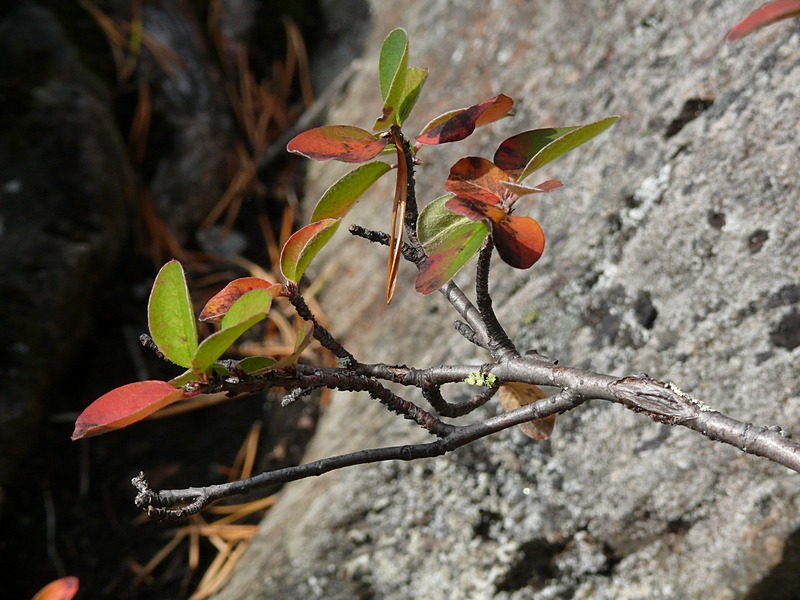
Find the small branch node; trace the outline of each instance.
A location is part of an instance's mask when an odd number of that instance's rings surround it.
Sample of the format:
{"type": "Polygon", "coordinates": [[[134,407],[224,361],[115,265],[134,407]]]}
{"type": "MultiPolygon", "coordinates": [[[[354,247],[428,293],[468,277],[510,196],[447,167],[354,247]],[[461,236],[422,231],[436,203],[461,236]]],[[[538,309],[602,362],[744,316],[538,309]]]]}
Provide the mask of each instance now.
{"type": "Polygon", "coordinates": [[[459,320],[454,322],[454,327],[456,331],[472,344],[479,345],[475,331],[467,324],[459,320]]]}

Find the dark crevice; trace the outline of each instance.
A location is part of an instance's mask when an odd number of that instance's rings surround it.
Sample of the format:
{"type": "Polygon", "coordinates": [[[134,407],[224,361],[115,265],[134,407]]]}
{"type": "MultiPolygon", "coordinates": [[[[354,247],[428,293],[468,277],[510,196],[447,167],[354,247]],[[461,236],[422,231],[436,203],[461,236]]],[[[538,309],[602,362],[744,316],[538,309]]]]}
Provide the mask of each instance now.
{"type": "Polygon", "coordinates": [[[558,576],[558,568],[554,561],[558,554],[563,551],[566,546],[563,542],[553,543],[540,539],[536,539],[525,543],[520,546],[516,559],[510,566],[505,575],[499,579],[496,585],[496,591],[500,592],[505,591],[509,592],[528,588],[534,590],[543,588],[548,581],[558,576]]]}
{"type": "Polygon", "coordinates": [[[664,135],[666,139],[672,137],[681,131],[687,124],[701,115],[706,110],[713,105],[714,100],[710,98],[692,98],[685,102],[678,117],[672,120],[666,128],[664,135]]]}
{"type": "Polygon", "coordinates": [[[800,570],[800,529],[789,536],[783,549],[783,555],[781,561],[770,570],[761,581],[754,585],[746,596],[744,600],[788,600],[800,598],[800,578],[798,574],[800,570]]]}
{"type": "Polygon", "coordinates": [[[747,242],[749,251],[754,254],[760,251],[765,243],[769,237],[769,232],[763,229],[758,229],[751,234],[748,238],[747,242]]]}
{"type": "Polygon", "coordinates": [[[784,348],[791,351],[800,346],[800,312],[793,310],[783,316],[771,332],[770,338],[774,346],[784,348]]]}

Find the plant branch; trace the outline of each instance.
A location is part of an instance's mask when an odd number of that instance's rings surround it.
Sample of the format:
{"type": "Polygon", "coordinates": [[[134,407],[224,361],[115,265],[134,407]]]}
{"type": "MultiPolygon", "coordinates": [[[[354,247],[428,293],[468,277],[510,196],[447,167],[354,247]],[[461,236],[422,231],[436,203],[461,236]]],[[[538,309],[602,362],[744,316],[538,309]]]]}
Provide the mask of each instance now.
{"type": "Polygon", "coordinates": [[[348,364],[354,364],[357,362],[353,355],[345,349],[339,341],[324,327],[319,323],[307,305],[303,297],[299,293],[296,286],[288,286],[290,293],[289,300],[295,309],[297,313],[302,319],[312,323],[314,338],[318,340],[322,346],[329,350],[339,359],[348,364]]]}
{"type": "Polygon", "coordinates": [[[143,471],[131,481],[138,491],[135,501],[136,506],[143,509],[150,518],[165,520],[177,520],[198,512],[216,500],[232,496],[244,494],[266,486],[285,483],[323,474],[346,467],[395,460],[407,461],[439,456],[482,438],[526,421],[569,410],[583,402],[575,392],[567,390],[555,396],[524,407],[515,411],[496,416],[476,424],[452,428],[447,435],[433,442],[368,449],[321,459],[304,464],[263,473],[250,478],[223,484],[155,492],[149,487],[143,471]]]}
{"type": "Polygon", "coordinates": [[[437,386],[423,388],[422,393],[425,398],[438,414],[447,417],[455,418],[463,416],[472,412],[485,404],[494,396],[498,388],[485,388],[466,402],[456,403],[451,403],[445,400],[441,393],[441,388],[437,386]]]}
{"type": "Polygon", "coordinates": [[[489,339],[488,348],[493,358],[498,361],[502,361],[507,356],[518,356],[519,354],[514,345],[499,322],[493,310],[492,299],[489,293],[488,279],[491,259],[494,248],[493,238],[489,236],[484,243],[479,254],[476,273],[476,302],[482,319],[485,324],[489,339]]]}
{"type": "MultiPolygon", "coordinates": [[[[632,411],[643,413],[659,423],[683,426],[698,432],[712,440],[728,444],[750,454],[764,457],[800,473],[800,444],[785,436],[779,428],[757,426],[739,421],[713,410],[671,384],[644,377],[615,377],[574,368],[557,366],[536,356],[509,357],[501,363],[485,366],[485,371],[493,373],[500,383],[513,381],[560,387],[562,391],[516,410],[489,418],[475,424],[463,426],[447,425],[415,406],[416,412],[404,407],[399,413],[418,422],[411,414],[427,414],[443,427],[436,433],[440,439],[429,443],[370,449],[327,458],[302,465],[263,473],[252,478],[226,484],[156,492],[149,489],[143,474],[133,480],[138,492],[135,503],[154,519],[178,519],[193,514],[219,498],[248,493],[257,488],[320,475],[340,468],[390,460],[409,460],[438,456],[479,439],[521,423],[568,411],[593,398],[618,403],[632,411]]],[[[301,385],[321,384],[342,389],[365,391],[384,389],[373,379],[364,375],[346,375],[343,369],[320,369],[298,365],[295,375],[301,385]],[[348,383],[339,382],[348,377],[348,383]]],[[[441,366],[425,371],[403,367],[390,367],[382,365],[359,365],[360,369],[398,382],[425,377],[451,379],[471,367],[441,366]]],[[[394,395],[387,390],[374,394],[382,403],[381,395],[389,399],[394,395]]],[[[407,402],[396,396],[390,403],[407,402]]],[[[384,402],[392,410],[396,409],[384,402]]]]}
{"type": "MultiPolygon", "coordinates": [[[[371,242],[380,244],[388,247],[390,243],[390,236],[384,232],[369,229],[359,225],[354,224],[349,227],[349,232],[356,237],[361,237],[371,242]]],[[[402,246],[402,256],[409,262],[415,265],[421,264],[425,257],[424,252],[420,246],[411,244],[404,242],[402,246]]]]}

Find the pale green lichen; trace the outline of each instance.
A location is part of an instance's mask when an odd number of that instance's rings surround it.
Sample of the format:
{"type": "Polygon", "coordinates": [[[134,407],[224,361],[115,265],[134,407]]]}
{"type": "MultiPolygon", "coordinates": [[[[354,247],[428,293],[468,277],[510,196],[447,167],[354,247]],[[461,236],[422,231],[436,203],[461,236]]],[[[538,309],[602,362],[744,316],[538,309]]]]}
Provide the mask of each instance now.
{"type": "Polygon", "coordinates": [[[490,373],[488,374],[484,374],[480,372],[472,372],[464,381],[469,385],[480,386],[488,388],[493,388],[496,381],[496,376],[490,373]]]}

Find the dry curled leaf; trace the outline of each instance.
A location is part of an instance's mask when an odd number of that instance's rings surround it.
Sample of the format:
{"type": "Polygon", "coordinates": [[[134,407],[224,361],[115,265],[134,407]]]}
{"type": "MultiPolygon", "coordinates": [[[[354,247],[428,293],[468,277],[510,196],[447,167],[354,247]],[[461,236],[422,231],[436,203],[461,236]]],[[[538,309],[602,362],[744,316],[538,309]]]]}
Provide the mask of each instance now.
{"type": "MultiPolygon", "coordinates": [[[[531,384],[513,382],[501,385],[498,392],[501,404],[507,413],[547,397],[545,393],[538,387],[531,384]]],[[[526,422],[517,425],[524,435],[535,440],[548,440],[554,428],[556,415],[551,415],[547,417],[526,422]]]]}

